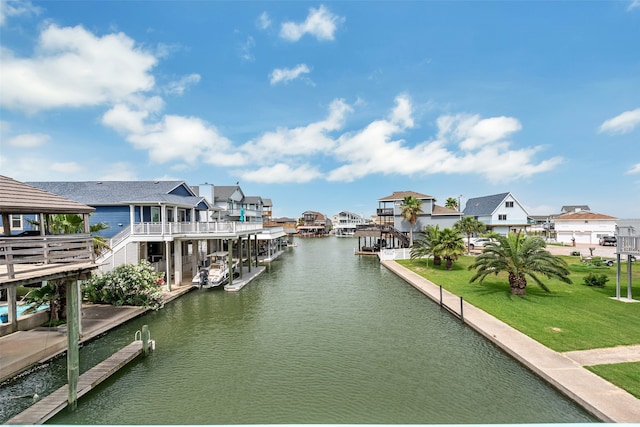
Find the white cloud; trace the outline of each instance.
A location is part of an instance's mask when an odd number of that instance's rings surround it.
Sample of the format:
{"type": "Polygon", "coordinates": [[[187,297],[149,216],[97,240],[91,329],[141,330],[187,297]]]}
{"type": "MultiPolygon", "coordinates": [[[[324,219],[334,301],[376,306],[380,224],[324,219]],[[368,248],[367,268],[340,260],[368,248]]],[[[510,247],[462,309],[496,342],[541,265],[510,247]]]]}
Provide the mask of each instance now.
{"type": "Polygon", "coordinates": [[[640,0],[632,0],[629,5],[627,10],[630,11],[636,8],[640,8],[640,0]]]}
{"type": "Polygon", "coordinates": [[[190,86],[195,85],[199,83],[201,79],[200,75],[196,73],[191,74],[183,77],[178,81],[170,82],[167,86],[166,91],[171,94],[182,95],[190,86]]]}
{"type": "Polygon", "coordinates": [[[258,182],[265,184],[288,183],[305,183],[322,177],[322,174],[317,167],[306,164],[293,168],[286,164],[282,163],[278,163],[274,165],[263,167],[253,171],[241,171],[240,176],[243,181],[258,182]]]}
{"type": "Polygon", "coordinates": [[[15,136],[6,140],[7,145],[20,148],[32,148],[40,146],[46,144],[50,140],[50,136],[46,134],[35,133],[33,134],[23,134],[15,136]]]}
{"type": "Polygon", "coordinates": [[[344,22],[344,18],[333,14],[326,7],[322,5],[318,9],[310,8],[309,13],[305,21],[301,23],[289,22],[283,23],[281,27],[280,36],[285,39],[291,41],[297,41],[306,34],[310,34],[320,40],[333,40],[335,31],[340,23],[344,22]]]}
{"type": "Polygon", "coordinates": [[[240,57],[246,61],[250,61],[254,60],[254,56],[252,52],[253,47],[255,47],[255,41],[253,37],[252,36],[248,36],[245,42],[240,45],[240,57]]]}
{"type": "Polygon", "coordinates": [[[640,163],[638,163],[633,166],[632,167],[629,171],[625,172],[628,174],[640,174],[640,163]]]}
{"type": "Polygon", "coordinates": [[[271,26],[272,22],[267,12],[265,10],[258,18],[256,22],[256,25],[259,29],[264,30],[268,29],[271,26]]]}
{"type": "Polygon", "coordinates": [[[412,115],[412,106],[411,101],[408,95],[401,95],[395,98],[396,105],[391,114],[391,120],[392,122],[404,127],[409,128],[413,127],[414,121],[412,115]]]}
{"type": "Polygon", "coordinates": [[[245,143],[241,148],[254,162],[269,163],[283,158],[300,156],[307,157],[323,153],[329,153],[334,147],[336,142],[327,134],[343,127],[347,114],[353,110],[343,99],[337,99],[332,102],[329,108],[329,114],[326,119],[296,128],[279,128],[275,131],[265,133],[255,140],[245,143]]]}
{"type": "Polygon", "coordinates": [[[617,116],[603,122],[599,129],[599,132],[604,132],[612,134],[622,134],[631,132],[636,126],[640,125],[640,108],[624,112],[617,116]]]}
{"type": "Polygon", "coordinates": [[[117,162],[108,165],[108,167],[104,169],[108,171],[101,175],[99,179],[103,181],[133,181],[138,179],[135,166],[129,163],[125,162],[117,162]]]}
{"type": "Polygon", "coordinates": [[[68,175],[76,174],[81,172],[85,169],[81,165],[76,162],[53,162],[51,165],[50,170],[56,173],[60,173],[68,175]]]}
{"type": "Polygon", "coordinates": [[[40,35],[35,55],[31,58],[17,58],[8,50],[3,50],[3,76],[1,90],[0,106],[9,109],[17,109],[33,112],[45,109],[65,107],[81,107],[116,102],[136,93],[153,89],[154,79],[150,72],[158,61],[154,56],[136,47],[134,41],[122,33],[113,34],[97,37],[80,26],[63,28],[50,24],[40,35]]]}
{"type": "Polygon", "coordinates": [[[292,80],[298,79],[301,75],[310,73],[309,67],[305,64],[300,64],[295,67],[291,69],[284,68],[280,69],[275,69],[271,72],[270,77],[270,82],[272,86],[278,83],[282,82],[286,83],[292,80]]]}
{"type": "Polygon", "coordinates": [[[24,15],[37,15],[41,12],[40,8],[33,5],[30,1],[10,0],[0,0],[0,27],[4,26],[6,22],[8,17],[14,17],[24,15]]]}

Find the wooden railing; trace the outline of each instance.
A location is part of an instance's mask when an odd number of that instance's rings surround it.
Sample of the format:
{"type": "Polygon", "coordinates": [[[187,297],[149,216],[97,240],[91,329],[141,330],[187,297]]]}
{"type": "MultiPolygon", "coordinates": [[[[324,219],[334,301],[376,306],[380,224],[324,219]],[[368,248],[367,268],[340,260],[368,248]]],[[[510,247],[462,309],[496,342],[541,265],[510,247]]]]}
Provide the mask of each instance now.
{"type": "Polygon", "coordinates": [[[42,237],[24,237],[0,238],[0,266],[7,266],[0,271],[0,279],[4,278],[15,279],[15,265],[34,265],[32,269],[21,268],[20,272],[36,271],[39,266],[48,264],[73,263],[85,263],[94,261],[93,238],[87,234],[76,234],[72,235],[53,235],[42,237]]]}

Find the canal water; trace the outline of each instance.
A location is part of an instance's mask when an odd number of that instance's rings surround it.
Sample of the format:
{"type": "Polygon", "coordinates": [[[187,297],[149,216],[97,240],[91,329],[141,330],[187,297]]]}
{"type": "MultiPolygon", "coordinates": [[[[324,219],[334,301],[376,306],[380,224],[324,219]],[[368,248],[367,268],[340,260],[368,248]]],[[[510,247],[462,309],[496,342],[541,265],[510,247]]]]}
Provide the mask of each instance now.
{"type": "MultiPolygon", "coordinates": [[[[49,422],[55,424],[328,424],[555,423],[596,421],[593,417],[379,264],[377,258],[354,256],[357,240],[349,238],[297,239],[297,245],[271,264],[263,274],[239,292],[232,293],[221,290],[198,290],[184,295],[161,310],[138,318],[81,348],[81,372],[89,368],[132,341],[135,332],[147,323],[157,347],[152,356],[129,365],[80,401],[76,412],[65,410],[49,422]]],[[[65,361],[63,357],[0,389],[1,421],[8,419],[8,406],[27,404],[28,398],[14,399],[9,396],[27,395],[61,386],[65,379],[65,361]]]]}

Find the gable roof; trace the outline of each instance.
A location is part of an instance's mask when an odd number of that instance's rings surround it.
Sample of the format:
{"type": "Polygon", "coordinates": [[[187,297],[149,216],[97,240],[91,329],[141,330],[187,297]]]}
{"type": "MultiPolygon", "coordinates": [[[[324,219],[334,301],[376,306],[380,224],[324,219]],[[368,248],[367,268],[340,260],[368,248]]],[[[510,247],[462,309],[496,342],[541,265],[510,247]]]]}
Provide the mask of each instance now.
{"type": "Polygon", "coordinates": [[[507,192],[492,195],[468,199],[463,212],[465,216],[474,216],[491,215],[499,207],[502,201],[511,193],[507,192]]]}
{"type": "Polygon", "coordinates": [[[605,220],[612,221],[618,218],[607,215],[597,213],[588,211],[578,211],[576,212],[569,212],[555,217],[555,221],[560,221],[583,220],[605,220]]]}
{"type": "Polygon", "coordinates": [[[240,192],[244,198],[244,195],[242,191],[239,186],[236,185],[232,186],[214,186],[214,201],[222,201],[226,202],[231,196],[235,191],[240,191],[240,192]]]}
{"type": "Polygon", "coordinates": [[[379,202],[388,201],[393,201],[404,200],[404,198],[408,196],[412,196],[420,200],[435,200],[435,198],[431,196],[411,191],[396,191],[392,195],[378,199],[379,202]]]}
{"type": "Polygon", "coordinates": [[[0,175],[0,212],[10,214],[35,214],[39,213],[56,214],[71,214],[90,213],[94,211],[94,208],[43,190],[28,184],[20,182],[8,177],[0,175]]]}

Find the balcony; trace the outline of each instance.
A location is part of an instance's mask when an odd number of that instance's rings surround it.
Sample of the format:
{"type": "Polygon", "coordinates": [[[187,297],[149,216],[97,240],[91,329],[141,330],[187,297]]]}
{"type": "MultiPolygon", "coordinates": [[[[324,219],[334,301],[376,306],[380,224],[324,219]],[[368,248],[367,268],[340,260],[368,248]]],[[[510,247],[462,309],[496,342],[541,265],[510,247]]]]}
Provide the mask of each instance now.
{"type": "Polygon", "coordinates": [[[260,222],[246,222],[225,221],[221,222],[183,222],[161,223],[153,222],[137,223],[133,225],[131,235],[134,236],[169,236],[167,237],[200,236],[205,237],[212,234],[225,235],[240,233],[257,232],[263,230],[263,224],[260,222]]]}
{"type": "Polygon", "coordinates": [[[377,209],[377,216],[394,216],[394,209],[392,208],[381,208],[377,209]]]}

